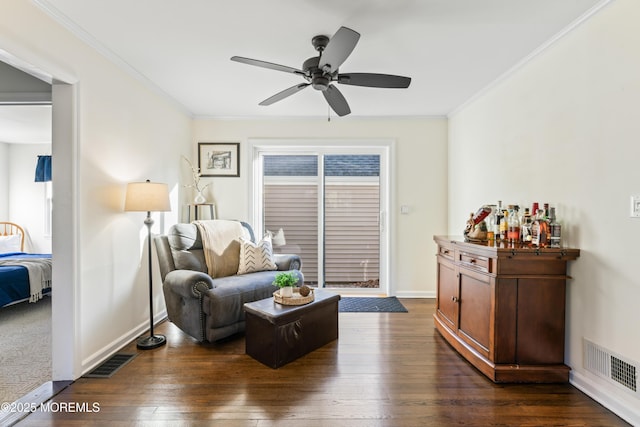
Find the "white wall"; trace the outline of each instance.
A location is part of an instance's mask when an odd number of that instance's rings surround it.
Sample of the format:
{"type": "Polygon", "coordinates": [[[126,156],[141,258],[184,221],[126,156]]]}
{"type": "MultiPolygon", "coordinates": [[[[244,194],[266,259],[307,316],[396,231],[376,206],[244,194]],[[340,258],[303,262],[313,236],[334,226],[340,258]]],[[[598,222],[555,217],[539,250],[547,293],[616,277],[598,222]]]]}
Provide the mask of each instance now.
{"type": "MultiPolygon", "coordinates": [[[[54,229],[53,242],[73,239],[69,244],[61,245],[67,253],[53,255],[69,261],[73,270],[70,283],[56,283],[64,300],[54,298],[54,321],[57,313],[72,312],[66,323],[77,330],[54,330],[54,334],[65,334],[73,347],[66,356],[73,359],[73,371],[57,371],[54,357],[54,379],[75,379],[148,327],[148,280],[146,276],[146,261],[144,213],[124,213],[123,208],[125,186],[128,181],[149,180],[168,183],[172,193],[173,212],[156,216],[155,232],[162,232],[176,220],[180,196],[179,177],[180,155],[189,153],[192,141],[190,117],[174,104],[113,64],[84,42],[79,40],[30,2],[22,0],[3,0],[0,4],[0,15],[12,18],[0,20],[0,49],[58,80],[75,84],[75,94],[72,132],[77,133],[69,140],[56,140],[56,101],[53,106],[54,126],[53,150],[55,165],[53,169],[55,190],[56,170],[70,172],[63,203],[54,204],[54,218],[74,219],[60,222],[77,227],[77,236],[69,229],[54,229]],[[70,147],[67,158],[56,158],[57,145],[70,147]]],[[[164,308],[159,278],[155,276],[155,313],[161,313],[164,308]]],[[[56,275],[56,258],[54,258],[54,279],[56,275]]]]}
{"type": "MultiPolygon", "coordinates": [[[[395,188],[391,189],[396,203],[392,208],[397,222],[391,226],[397,234],[392,237],[396,244],[391,249],[394,262],[391,268],[391,280],[397,296],[435,297],[435,246],[431,236],[446,232],[447,119],[403,119],[391,120],[375,119],[337,118],[328,123],[326,119],[308,120],[195,120],[194,125],[194,142],[241,142],[241,178],[209,178],[214,184],[207,189],[209,198],[216,203],[219,217],[249,220],[249,183],[247,179],[250,165],[247,149],[249,138],[348,139],[393,139],[396,145],[396,173],[395,188]],[[409,205],[410,214],[400,215],[400,205],[409,205]]],[[[196,144],[194,143],[192,160],[197,162],[196,144]]]]}
{"type": "Polygon", "coordinates": [[[586,338],[626,358],[640,362],[640,335],[638,331],[638,302],[640,298],[640,278],[637,267],[640,256],[640,220],[629,218],[629,196],[640,193],[639,143],[640,127],[638,103],[640,99],[640,33],[636,18],[640,15],[640,2],[633,0],[617,0],[475,101],[450,118],[449,187],[449,232],[459,234],[469,213],[484,203],[503,201],[529,204],[534,201],[557,204],[569,246],[581,248],[581,257],[569,267],[573,279],[568,282],[566,363],[572,368],[572,382],[635,424],[640,424],[640,399],[592,375],[583,368],[582,339],[586,338]]]}
{"type": "Polygon", "coordinates": [[[8,220],[18,224],[25,229],[25,251],[33,253],[51,253],[51,236],[45,236],[45,183],[34,181],[37,156],[51,154],[51,144],[9,144],[9,165],[8,169],[10,178],[9,189],[9,211],[8,220]]]}

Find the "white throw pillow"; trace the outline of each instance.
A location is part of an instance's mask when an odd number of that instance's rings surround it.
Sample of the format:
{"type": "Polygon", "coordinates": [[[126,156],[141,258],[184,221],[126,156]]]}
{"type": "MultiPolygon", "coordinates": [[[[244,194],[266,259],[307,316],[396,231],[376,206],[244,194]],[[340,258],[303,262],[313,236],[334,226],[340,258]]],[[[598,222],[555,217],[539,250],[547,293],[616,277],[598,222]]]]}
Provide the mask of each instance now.
{"type": "Polygon", "coordinates": [[[270,235],[266,235],[261,241],[255,243],[241,237],[240,240],[240,253],[239,266],[237,274],[243,274],[261,271],[272,270],[276,270],[277,267],[273,259],[273,252],[272,243],[270,235]]]}
{"type": "Polygon", "coordinates": [[[14,234],[16,235],[0,236],[0,253],[4,253],[21,252],[21,236],[18,234],[14,234]]]}

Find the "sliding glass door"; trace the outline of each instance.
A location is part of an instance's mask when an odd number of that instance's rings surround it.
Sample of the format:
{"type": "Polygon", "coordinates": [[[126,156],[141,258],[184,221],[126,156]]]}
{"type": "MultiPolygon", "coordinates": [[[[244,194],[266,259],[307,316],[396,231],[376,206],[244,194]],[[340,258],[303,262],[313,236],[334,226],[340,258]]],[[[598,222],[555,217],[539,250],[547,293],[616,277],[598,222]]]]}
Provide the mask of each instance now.
{"type": "Polygon", "coordinates": [[[259,160],[263,167],[262,184],[258,189],[262,207],[259,213],[259,220],[265,233],[270,232],[273,237],[274,253],[291,253],[301,256],[304,266],[303,270],[307,284],[317,286],[321,276],[321,261],[323,253],[319,245],[319,236],[321,236],[322,222],[319,213],[318,198],[321,193],[321,184],[318,178],[318,155],[298,154],[282,155],[265,153],[259,160]]]}
{"type": "Polygon", "coordinates": [[[317,287],[338,288],[360,293],[388,293],[386,275],[388,237],[386,232],[387,178],[388,147],[360,145],[356,147],[292,145],[283,146],[275,145],[254,146],[254,222],[260,231],[272,233],[275,253],[294,253],[301,256],[306,283],[317,287]]]}
{"type": "Polygon", "coordinates": [[[380,221],[381,217],[379,172],[380,168],[380,155],[374,154],[363,155],[355,154],[346,155],[325,155],[323,164],[324,200],[323,206],[324,224],[324,283],[326,287],[353,288],[369,288],[380,289],[380,221]]]}

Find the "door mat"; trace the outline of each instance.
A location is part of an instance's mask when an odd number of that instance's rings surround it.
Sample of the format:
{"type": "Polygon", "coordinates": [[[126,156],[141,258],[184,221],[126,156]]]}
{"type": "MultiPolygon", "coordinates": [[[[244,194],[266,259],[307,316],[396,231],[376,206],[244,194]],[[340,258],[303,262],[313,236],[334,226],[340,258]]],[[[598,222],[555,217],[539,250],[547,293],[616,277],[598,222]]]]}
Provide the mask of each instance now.
{"type": "Polygon", "coordinates": [[[384,298],[374,297],[342,297],[339,302],[339,312],[409,312],[396,297],[388,297],[384,298]]]}
{"type": "Polygon", "coordinates": [[[119,353],[114,355],[110,358],[104,362],[92,371],[82,377],[89,378],[108,378],[115,374],[118,370],[134,359],[138,354],[129,354],[119,353]]]}

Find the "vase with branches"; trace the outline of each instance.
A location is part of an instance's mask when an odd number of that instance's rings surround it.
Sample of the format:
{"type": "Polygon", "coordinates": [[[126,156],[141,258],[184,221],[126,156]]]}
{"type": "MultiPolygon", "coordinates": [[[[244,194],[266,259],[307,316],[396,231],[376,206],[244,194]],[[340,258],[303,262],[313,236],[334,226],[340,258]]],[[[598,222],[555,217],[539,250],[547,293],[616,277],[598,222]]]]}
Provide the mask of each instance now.
{"type": "Polygon", "coordinates": [[[212,183],[207,183],[206,185],[202,186],[200,182],[201,176],[200,168],[196,168],[186,157],[182,156],[189,166],[191,170],[192,178],[192,183],[184,185],[184,187],[189,188],[193,188],[197,193],[194,199],[195,203],[205,203],[206,199],[203,194],[204,190],[212,183]]]}

